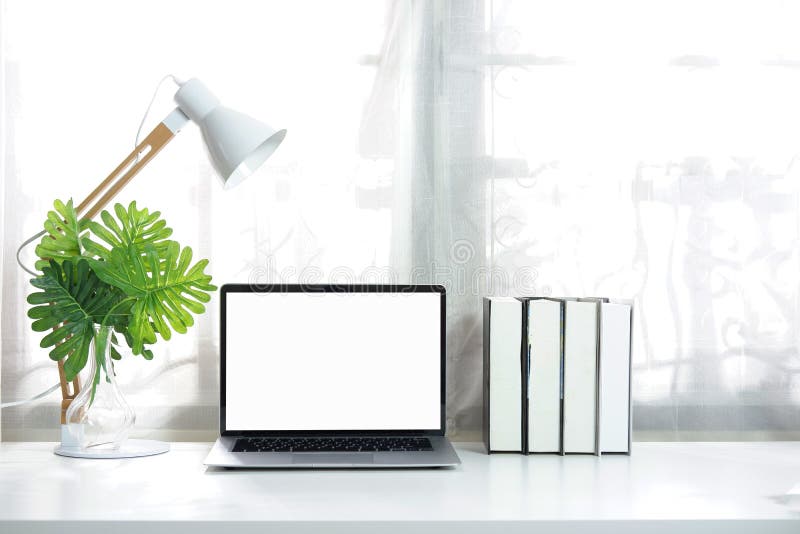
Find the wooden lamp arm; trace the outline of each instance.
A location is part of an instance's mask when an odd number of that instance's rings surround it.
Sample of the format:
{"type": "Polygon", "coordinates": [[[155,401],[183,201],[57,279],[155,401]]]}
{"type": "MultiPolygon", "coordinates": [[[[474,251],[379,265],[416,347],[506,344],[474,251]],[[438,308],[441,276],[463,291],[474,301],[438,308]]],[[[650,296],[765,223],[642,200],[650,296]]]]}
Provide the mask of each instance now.
{"type": "Polygon", "coordinates": [[[183,112],[176,108],[146,136],[142,142],[96,187],[76,208],[77,213],[83,219],[90,219],[97,215],[142,168],[157,155],[160,151],[189,120],[183,112]],[[90,209],[90,203],[108,188],[108,189],[90,209]]]}
{"type": "MultiPolygon", "coordinates": [[[[132,179],[144,166],[148,164],[189,120],[180,109],[176,108],[148,134],[140,144],[119,164],[117,168],[96,187],[76,208],[76,212],[83,219],[90,219],[97,215],[132,179]],[[89,207],[98,196],[101,197],[89,207]]],[[[80,390],[80,382],[77,376],[71,383],[66,380],[63,360],[59,360],[58,365],[62,395],[61,416],[61,423],[66,425],[66,413],[69,406],[80,390]]]]}

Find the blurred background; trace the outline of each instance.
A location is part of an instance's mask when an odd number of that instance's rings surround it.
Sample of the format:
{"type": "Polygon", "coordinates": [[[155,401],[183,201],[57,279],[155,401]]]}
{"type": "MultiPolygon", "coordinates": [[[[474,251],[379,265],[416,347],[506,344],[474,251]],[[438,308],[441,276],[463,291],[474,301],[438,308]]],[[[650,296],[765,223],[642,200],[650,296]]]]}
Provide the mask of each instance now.
{"type": "MultiPolygon", "coordinates": [[[[133,147],[136,130],[158,81],[166,74],[201,78],[224,102],[289,132],[284,144],[257,174],[232,191],[224,193],[203,153],[198,129],[190,124],[116,199],[163,212],[177,239],[208,259],[215,282],[436,282],[448,286],[448,432],[454,439],[478,439],[481,426],[481,295],[603,296],[634,299],[634,440],[800,439],[800,358],[798,354],[798,282],[800,278],[800,169],[796,161],[800,139],[800,3],[779,0],[561,1],[509,0],[395,1],[140,1],[134,6],[98,1],[3,0],[0,4],[0,132],[2,283],[0,290],[0,394],[3,403],[27,398],[58,382],[58,375],[25,317],[28,276],[14,264],[16,246],[39,229],[54,198],[81,200],[133,147]]],[[[216,436],[218,391],[218,300],[189,333],[157,345],[153,362],[128,355],[118,366],[121,385],[137,411],[137,435],[172,440],[208,440],[216,436]]],[[[60,400],[57,393],[38,403],[3,410],[0,425],[3,440],[57,440],[60,400]]],[[[144,128],[145,134],[172,109],[172,82],[162,85],[144,128]]]]}

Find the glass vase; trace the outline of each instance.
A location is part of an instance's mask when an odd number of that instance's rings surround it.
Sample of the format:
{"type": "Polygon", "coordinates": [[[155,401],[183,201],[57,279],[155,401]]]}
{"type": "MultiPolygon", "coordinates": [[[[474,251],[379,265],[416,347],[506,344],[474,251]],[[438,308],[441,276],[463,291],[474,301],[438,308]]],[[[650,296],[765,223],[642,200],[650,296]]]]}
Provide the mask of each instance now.
{"type": "Polygon", "coordinates": [[[118,450],[129,434],[135,422],[135,415],[117,385],[113,362],[110,356],[110,349],[112,328],[95,325],[95,333],[91,343],[87,365],[89,370],[78,394],[69,407],[66,414],[66,435],[62,441],[64,445],[85,450],[118,450]]]}

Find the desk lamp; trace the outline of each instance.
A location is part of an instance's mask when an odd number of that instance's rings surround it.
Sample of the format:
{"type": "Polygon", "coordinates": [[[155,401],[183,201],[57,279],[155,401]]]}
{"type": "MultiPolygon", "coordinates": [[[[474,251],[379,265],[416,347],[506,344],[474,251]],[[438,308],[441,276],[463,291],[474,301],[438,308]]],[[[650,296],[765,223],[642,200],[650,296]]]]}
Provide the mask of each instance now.
{"type": "MultiPolygon", "coordinates": [[[[286,134],[286,130],[277,131],[262,122],[223,106],[201,81],[194,79],[182,82],[172,77],[180,87],[173,97],[178,107],[168,114],[120,164],[117,168],[94,189],[77,207],[77,214],[86,220],[96,216],[122,188],[191,120],[199,126],[212,164],[222,181],[225,190],[235,187],[256,170],[280,145],[286,134]]],[[[61,413],[61,424],[66,425],[66,411],[80,390],[80,383],[77,377],[70,384],[66,381],[63,358],[58,363],[62,396],[61,413]]],[[[149,442],[151,447],[159,448],[159,442],[149,442]]],[[[167,444],[160,444],[164,453],[168,448],[167,444]]],[[[132,455],[148,454],[145,450],[132,455]]],[[[122,452],[114,457],[128,456],[122,452]]]]}

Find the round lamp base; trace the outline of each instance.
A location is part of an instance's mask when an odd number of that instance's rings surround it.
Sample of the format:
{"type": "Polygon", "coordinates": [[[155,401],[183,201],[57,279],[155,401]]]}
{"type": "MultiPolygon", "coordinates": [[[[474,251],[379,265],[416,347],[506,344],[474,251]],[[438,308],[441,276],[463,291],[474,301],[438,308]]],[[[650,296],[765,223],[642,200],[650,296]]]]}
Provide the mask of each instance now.
{"type": "Polygon", "coordinates": [[[149,456],[161,454],[170,451],[170,443],[155,440],[127,439],[117,450],[89,449],[88,450],[75,447],[65,447],[61,444],[54,449],[54,453],[61,456],[77,458],[102,459],[111,459],[128,458],[149,456]]]}

